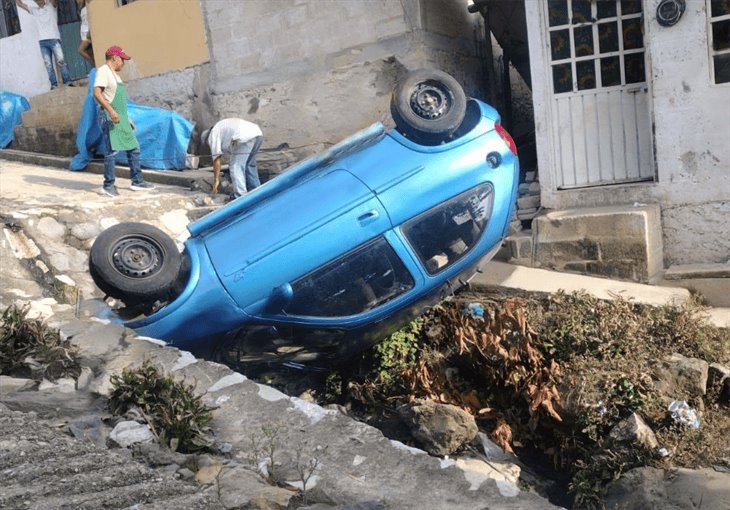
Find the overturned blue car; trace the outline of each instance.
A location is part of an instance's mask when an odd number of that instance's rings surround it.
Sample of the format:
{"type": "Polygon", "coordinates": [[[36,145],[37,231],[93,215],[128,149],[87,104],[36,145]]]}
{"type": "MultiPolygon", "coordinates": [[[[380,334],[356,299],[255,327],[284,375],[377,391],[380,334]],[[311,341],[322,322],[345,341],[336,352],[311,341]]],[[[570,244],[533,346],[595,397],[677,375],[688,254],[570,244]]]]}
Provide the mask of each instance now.
{"type": "Polygon", "coordinates": [[[138,315],[125,326],[205,357],[235,363],[271,361],[292,364],[341,359],[366,348],[466,283],[498,250],[507,231],[516,197],[519,167],[514,141],[500,124],[498,112],[481,101],[466,98],[460,85],[450,76],[437,70],[421,70],[410,73],[396,88],[390,105],[397,128],[388,131],[379,122],[296,166],[239,199],[189,225],[190,236],[181,254],[168,236],[153,226],[139,223],[120,223],[100,233],[90,252],[90,272],[97,286],[105,293],[121,300],[138,315]]]}

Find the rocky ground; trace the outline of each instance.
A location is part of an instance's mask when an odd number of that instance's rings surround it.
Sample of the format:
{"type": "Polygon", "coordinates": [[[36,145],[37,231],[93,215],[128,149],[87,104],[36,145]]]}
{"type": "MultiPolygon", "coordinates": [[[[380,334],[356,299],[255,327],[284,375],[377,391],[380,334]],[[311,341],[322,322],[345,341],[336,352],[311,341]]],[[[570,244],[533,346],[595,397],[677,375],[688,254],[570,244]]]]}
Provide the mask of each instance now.
{"type": "MultiPolygon", "coordinates": [[[[0,310],[14,303],[29,303],[31,315],[44,317],[80,350],[84,369],[79,379],[37,383],[0,376],[0,508],[288,508],[345,509],[412,508],[440,510],[481,508],[508,509],[550,508],[554,506],[527,487],[525,480],[541,485],[512,455],[506,454],[475,427],[461,411],[429,401],[417,402],[404,411],[403,421],[417,422],[416,416],[430,416],[449,425],[421,438],[419,445],[438,457],[385,438],[378,430],[347,417],[342,406],[324,408],[313,403],[306,381],[289,380],[279,387],[291,389],[291,397],[216,364],[194,359],[188,354],[137,337],[109,320],[115,318],[88,277],[87,252],[98,232],[119,221],[145,221],[159,226],[180,243],[186,238],[186,224],[220,205],[225,200],[175,186],[161,185],[151,193],[132,192],[123,178],[117,182],[122,196],[115,200],[99,195],[101,176],[0,161],[0,212],[4,225],[1,247],[0,310]],[[214,448],[203,454],[184,455],[119,436],[119,425],[137,423],[134,417],[111,416],[105,408],[112,375],[150,360],[191,385],[214,410],[214,448]],[[458,448],[466,438],[474,438],[469,448],[458,448]],[[266,455],[262,445],[266,440],[273,446],[266,455]],[[463,453],[450,458],[455,449],[463,453]]],[[[730,474],[709,467],[702,470],[642,468],[625,476],[606,502],[611,508],[730,508],[730,474]]]]}

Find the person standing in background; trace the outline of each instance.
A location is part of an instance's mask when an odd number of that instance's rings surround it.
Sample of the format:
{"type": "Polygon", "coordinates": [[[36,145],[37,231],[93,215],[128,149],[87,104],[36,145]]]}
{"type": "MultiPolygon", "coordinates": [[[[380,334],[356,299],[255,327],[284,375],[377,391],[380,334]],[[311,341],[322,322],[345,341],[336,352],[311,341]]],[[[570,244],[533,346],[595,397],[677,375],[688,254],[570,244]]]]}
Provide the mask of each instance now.
{"type": "Polygon", "coordinates": [[[80,26],[80,39],[81,41],[77,52],[93,67],[95,66],[92,44],[88,19],[87,5],[92,1],[90,0],[77,0],[77,4],[79,8],[80,26]]]}
{"type": "Polygon", "coordinates": [[[16,0],[17,6],[29,12],[36,21],[41,52],[48,74],[52,90],[56,88],[58,83],[53,61],[54,57],[60,69],[63,83],[69,86],[73,86],[68,68],[66,64],[61,44],[57,13],[57,0],[29,0],[28,5],[21,0],[16,0]]]}

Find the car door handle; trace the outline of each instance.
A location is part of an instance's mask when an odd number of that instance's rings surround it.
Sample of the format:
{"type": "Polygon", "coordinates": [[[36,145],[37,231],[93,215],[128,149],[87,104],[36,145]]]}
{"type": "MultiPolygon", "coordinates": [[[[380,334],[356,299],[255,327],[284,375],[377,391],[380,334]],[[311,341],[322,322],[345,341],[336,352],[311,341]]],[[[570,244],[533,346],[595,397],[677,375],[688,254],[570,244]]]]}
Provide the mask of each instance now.
{"type": "Polygon", "coordinates": [[[376,220],[379,216],[379,212],[376,210],[371,210],[359,216],[358,219],[359,223],[364,226],[376,220]]]}

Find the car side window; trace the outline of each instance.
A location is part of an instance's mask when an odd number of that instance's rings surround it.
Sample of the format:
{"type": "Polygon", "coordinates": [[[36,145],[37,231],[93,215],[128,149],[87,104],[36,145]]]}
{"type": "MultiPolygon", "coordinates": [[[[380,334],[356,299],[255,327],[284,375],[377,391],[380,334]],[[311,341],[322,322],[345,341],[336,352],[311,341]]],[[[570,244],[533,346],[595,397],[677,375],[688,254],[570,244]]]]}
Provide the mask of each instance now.
{"type": "Polygon", "coordinates": [[[465,192],[405,223],[401,228],[405,236],[429,274],[434,275],[445,269],[464,257],[478,241],[485,230],[492,211],[493,201],[493,189],[491,184],[485,183],[465,192]]]}
{"type": "Polygon", "coordinates": [[[292,283],[293,295],[292,301],[286,308],[286,313],[290,315],[330,317],[354,315],[375,308],[414,287],[414,279],[388,242],[381,236],[353,250],[292,283]]]}

